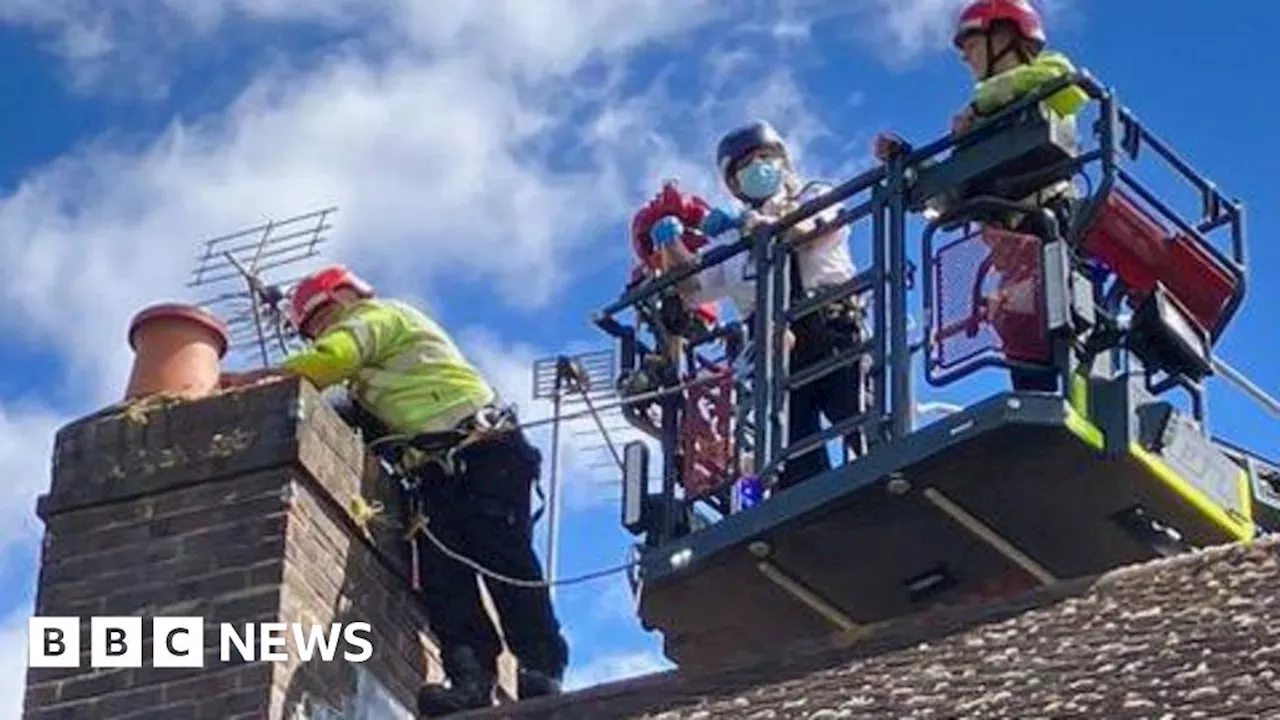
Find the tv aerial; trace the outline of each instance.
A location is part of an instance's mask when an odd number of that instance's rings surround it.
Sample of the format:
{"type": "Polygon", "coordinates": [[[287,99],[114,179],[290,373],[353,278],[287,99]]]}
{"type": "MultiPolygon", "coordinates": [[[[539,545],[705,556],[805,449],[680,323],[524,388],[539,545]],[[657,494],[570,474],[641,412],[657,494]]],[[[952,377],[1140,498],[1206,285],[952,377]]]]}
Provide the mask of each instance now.
{"type": "Polygon", "coordinates": [[[617,363],[614,349],[569,355],[562,354],[538,359],[533,364],[533,399],[552,402],[552,414],[550,459],[546,548],[547,578],[553,582],[558,576],[560,507],[562,495],[559,461],[560,432],[562,424],[591,421],[593,428],[573,430],[573,435],[578,437],[591,436],[601,439],[603,444],[577,448],[583,452],[608,451],[608,459],[590,464],[589,469],[610,468],[620,473],[612,485],[619,485],[622,462],[615,435],[633,430],[621,422],[621,410],[610,401],[617,400],[617,363]]]}
{"type": "Polygon", "coordinates": [[[210,295],[197,304],[225,321],[230,335],[228,358],[257,354],[264,368],[288,354],[297,337],[297,329],[290,323],[286,309],[288,295],[305,273],[291,272],[296,265],[320,255],[319,246],[329,239],[325,233],[333,228],[330,219],[338,208],[330,207],[279,220],[274,220],[204,241],[187,288],[206,288],[210,295]]]}

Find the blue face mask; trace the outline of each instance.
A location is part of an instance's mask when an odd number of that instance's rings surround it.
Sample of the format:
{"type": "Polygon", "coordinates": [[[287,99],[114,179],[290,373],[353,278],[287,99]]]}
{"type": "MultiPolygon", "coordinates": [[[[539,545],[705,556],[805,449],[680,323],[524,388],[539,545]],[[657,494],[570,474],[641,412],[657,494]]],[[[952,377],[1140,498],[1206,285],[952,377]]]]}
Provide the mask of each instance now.
{"type": "Polygon", "coordinates": [[[775,159],[755,159],[735,175],[742,193],[753,200],[765,200],[776,194],[783,184],[783,172],[781,160],[775,159]]]}

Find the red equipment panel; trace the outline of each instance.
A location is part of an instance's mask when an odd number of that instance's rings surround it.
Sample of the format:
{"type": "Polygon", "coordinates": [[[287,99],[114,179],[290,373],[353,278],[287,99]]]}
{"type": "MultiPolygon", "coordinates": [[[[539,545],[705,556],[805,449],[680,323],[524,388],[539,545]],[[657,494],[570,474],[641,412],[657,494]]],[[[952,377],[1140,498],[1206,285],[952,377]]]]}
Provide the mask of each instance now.
{"type": "Polygon", "coordinates": [[[733,468],[733,446],[732,421],[734,402],[734,384],[732,375],[727,369],[717,368],[709,371],[716,375],[716,379],[690,386],[685,392],[685,405],[681,427],[680,449],[682,466],[681,479],[687,497],[699,497],[715,491],[733,479],[730,474],[733,468]]]}
{"type": "Polygon", "coordinates": [[[1084,250],[1107,263],[1130,291],[1130,301],[1135,307],[1148,297],[1158,280],[1204,330],[1216,335],[1227,307],[1238,288],[1238,280],[1195,239],[1184,234],[1174,234],[1140,205],[1120,191],[1113,191],[1108,196],[1084,236],[1084,250]]]}
{"type": "Polygon", "coordinates": [[[940,248],[935,254],[932,262],[936,292],[930,321],[933,334],[930,361],[934,368],[950,369],[983,355],[1002,355],[1009,360],[1034,363],[1048,363],[1051,353],[1044,302],[1042,244],[1035,236],[1011,232],[988,226],[980,228],[940,248]]]}

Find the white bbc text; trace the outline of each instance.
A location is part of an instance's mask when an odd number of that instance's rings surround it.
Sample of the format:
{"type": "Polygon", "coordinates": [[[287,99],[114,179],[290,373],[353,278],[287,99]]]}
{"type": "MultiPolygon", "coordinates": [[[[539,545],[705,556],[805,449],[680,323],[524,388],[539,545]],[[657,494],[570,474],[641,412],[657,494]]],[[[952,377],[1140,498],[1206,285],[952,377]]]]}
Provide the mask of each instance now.
{"type": "MultiPolygon", "coordinates": [[[[338,623],[323,625],[275,622],[219,624],[216,657],[220,662],[253,661],[285,662],[295,659],[304,662],[366,662],[373,656],[372,627],[366,622],[338,623]]],[[[144,617],[91,617],[87,644],[81,636],[81,617],[36,616],[30,619],[28,638],[28,659],[30,667],[82,667],[82,652],[86,643],[89,651],[89,668],[143,667],[144,658],[144,617]]],[[[148,659],[150,667],[203,668],[214,647],[205,640],[206,621],[199,617],[156,617],[151,619],[152,637],[148,659]]]]}

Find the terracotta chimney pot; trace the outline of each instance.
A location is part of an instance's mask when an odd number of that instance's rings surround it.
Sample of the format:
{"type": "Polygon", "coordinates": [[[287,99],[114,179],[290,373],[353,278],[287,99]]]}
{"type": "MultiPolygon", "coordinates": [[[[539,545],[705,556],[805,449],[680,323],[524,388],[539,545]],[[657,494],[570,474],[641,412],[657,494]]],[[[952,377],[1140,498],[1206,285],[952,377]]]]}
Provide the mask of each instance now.
{"type": "Polygon", "coordinates": [[[215,316],[196,306],[181,304],[159,304],[145,309],[133,318],[128,335],[130,344],[135,352],[135,359],[126,394],[126,400],[162,393],[193,399],[210,395],[217,389],[221,372],[221,361],[228,349],[229,335],[226,325],[215,316]]]}

